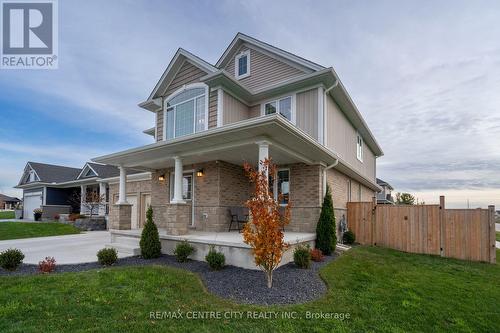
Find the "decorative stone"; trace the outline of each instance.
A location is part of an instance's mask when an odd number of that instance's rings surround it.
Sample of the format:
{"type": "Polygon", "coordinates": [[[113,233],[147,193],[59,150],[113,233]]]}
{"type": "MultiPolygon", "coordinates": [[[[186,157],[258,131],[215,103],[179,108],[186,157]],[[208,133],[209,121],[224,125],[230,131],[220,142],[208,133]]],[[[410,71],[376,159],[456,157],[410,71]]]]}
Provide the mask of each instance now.
{"type": "Polygon", "coordinates": [[[75,220],[74,225],[77,228],[81,230],[87,231],[91,231],[106,230],[106,221],[105,217],[101,216],[95,216],[97,217],[80,218],[75,220]]]}

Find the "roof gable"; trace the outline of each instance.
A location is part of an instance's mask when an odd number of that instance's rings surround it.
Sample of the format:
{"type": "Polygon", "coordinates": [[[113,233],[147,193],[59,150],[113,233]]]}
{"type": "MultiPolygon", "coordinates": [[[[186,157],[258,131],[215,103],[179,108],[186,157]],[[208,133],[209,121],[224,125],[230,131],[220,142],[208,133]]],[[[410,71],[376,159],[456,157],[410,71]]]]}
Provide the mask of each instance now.
{"type": "Polygon", "coordinates": [[[238,33],[227,48],[215,66],[221,68],[225,68],[226,66],[232,59],[242,44],[247,44],[255,47],[269,56],[273,57],[290,65],[301,69],[306,73],[324,69],[325,67],[291,53],[246,35],[242,33],[238,33]]]}
{"type": "Polygon", "coordinates": [[[22,177],[20,181],[19,185],[28,183],[26,177],[32,169],[35,173],[37,178],[38,178],[36,182],[51,183],[56,183],[74,180],[78,175],[82,169],[48,164],[33,162],[28,162],[26,166],[22,177]]]}
{"type": "Polygon", "coordinates": [[[236,50],[223,69],[234,78],[236,74],[236,57],[243,52],[249,54],[249,64],[250,72],[249,76],[242,78],[237,81],[250,90],[260,90],[278,83],[282,83],[288,80],[308,74],[312,72],[303,68],[295,64],[285,60],[255,46],[247,43],[243,43],[236,50]]]}
{"type": "MultiPolygon", "coordinates": [[[[217,71],[215,67],[204,60],[181,48],[180,47],[170,62],[167,68],[156,85],[148,98],[148,102],[149,101],[162,96],[165,91],[174,79],[177,73],[181,68],[187,60],[192,65],[205,73],[205,74],[217,71]]],[[[142,107],[145,102],[138,105],[142,107]]]]}

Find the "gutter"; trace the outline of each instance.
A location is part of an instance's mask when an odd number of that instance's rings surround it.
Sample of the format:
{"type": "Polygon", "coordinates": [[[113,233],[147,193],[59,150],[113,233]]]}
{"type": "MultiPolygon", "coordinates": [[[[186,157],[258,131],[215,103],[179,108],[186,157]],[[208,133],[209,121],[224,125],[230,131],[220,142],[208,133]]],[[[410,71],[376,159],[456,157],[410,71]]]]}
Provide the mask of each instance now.
{"type": "Polygon", "coordinates": [[[336,158],[334,163],[331,164],[325,167],[323,171],[323,196],[327,195],[326,194],[327,184],[327,170],[333,168],[338,165],[340,159],[336,158]]]}

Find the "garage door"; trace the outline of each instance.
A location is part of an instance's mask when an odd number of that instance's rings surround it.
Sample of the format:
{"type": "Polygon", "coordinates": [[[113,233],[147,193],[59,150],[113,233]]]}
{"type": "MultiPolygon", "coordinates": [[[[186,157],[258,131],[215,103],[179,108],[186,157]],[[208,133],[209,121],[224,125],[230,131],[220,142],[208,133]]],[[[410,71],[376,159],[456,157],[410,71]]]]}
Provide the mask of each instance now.
{"type": "Polygon", "coordinates": [[[42,204],[42,193],[40,192],[35,192],[33,193],[26,193],[25,192],[23,206],[24,204],[23,214],[23,218],[26,219],[30,220],[34,220],[34,215],[33,210],[37,208],[40,208],[42,204]]]}
{"type": "Polygon", "coordinates": [[[137,196],[133,195],[129,196],[127,196],[127,202],[132,205],[131,210],[131,229],[137,229],[138,227],[138,223],[137,196]]]}

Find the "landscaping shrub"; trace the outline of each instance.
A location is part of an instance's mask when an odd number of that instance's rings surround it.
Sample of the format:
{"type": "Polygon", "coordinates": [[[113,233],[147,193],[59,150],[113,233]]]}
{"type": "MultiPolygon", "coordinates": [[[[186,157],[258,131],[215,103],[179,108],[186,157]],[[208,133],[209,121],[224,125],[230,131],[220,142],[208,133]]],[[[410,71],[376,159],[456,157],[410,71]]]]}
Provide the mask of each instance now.
{"type": "Polygon", "coordinates": [[[354,243],[355,241],[355,235],[352,231],[348,230],[350,231],[346,231],[343,235],[343,243],[346,244],[350,245],[354,243]]]}
{"type": "Polygon", "coordinates": [[[39,262],[39,271],[42,273],[50,273],[54,271],[56,266],[56,261],[54,257],[46,257],[45,260],[39,262]]]}
{"type": "Polygon", "coordinates": [[[225,256],[223,253],[216,251],[214,246],[211,246],[209,251],[205,258],[211,269],[215,270],[219,270],[223,268],[225,265],[225,256]]]}
{"type": "Polygon", "coordinates": [[[153,210],[151,206],[149,206],[146,214],[147,220],[144,226],[141,236],[140,242],[141,256],[145,259],[149,259],[156,258],[160,257],[161,253],[161,244],[157,227],[153,221],[153,210]]]}
{"type": "Polygon", "coordinates": [[[42,216],[43,211],[41,210],[43,209],[37,208],[33,210],[34,214],[34,217],[35,221],[40,221],[42,216]]]}
{"type": "Polygon", "coordinates": [[[319,249],[313,249],[310,251],[311,257],[311,259],[316,262],[320,262],[324,260],[324,256],[321,250],[319,249]]]}
{"type": "Polygon", "coordinates": [[[294,251],[294,263],[300,268],[306,269],[310,267],[311,255],[309,246],[305,246],[299,245],[294,251]]]}
{"type": "Polygon", "coordinates": [[[177,245],[174,251],[174,253],[178,262],[185,262],[187,261],[189,256],[195,251],[194,247],[192,246],[185,240],[177,245]]]}
{"type": "Polygon", "coordinates": [[[328,185],[322,206],[320,217],[317,225],[316,232],[316,248],[320,249],[324,255],[330,255],[335,249],[337,241],[336,236],[336,225],[334,212],[333,205],[330,188],[328,185]]]}
{"type": "Polygon", "coordinates": [[[16,270],[20,265],[25,257],[23,253],[18,249],[8,249],[0,253],[0,267],[1,267],[7,270],[12,271],[16,270]]]}
{"type": "Polygon", "coordinates": [[[100,250],[97,253],[98,262],[102,265],[109,266],[114,264],[117,260],[117,253],[116,249],[112,248],[104,248],[100,250]]]}

